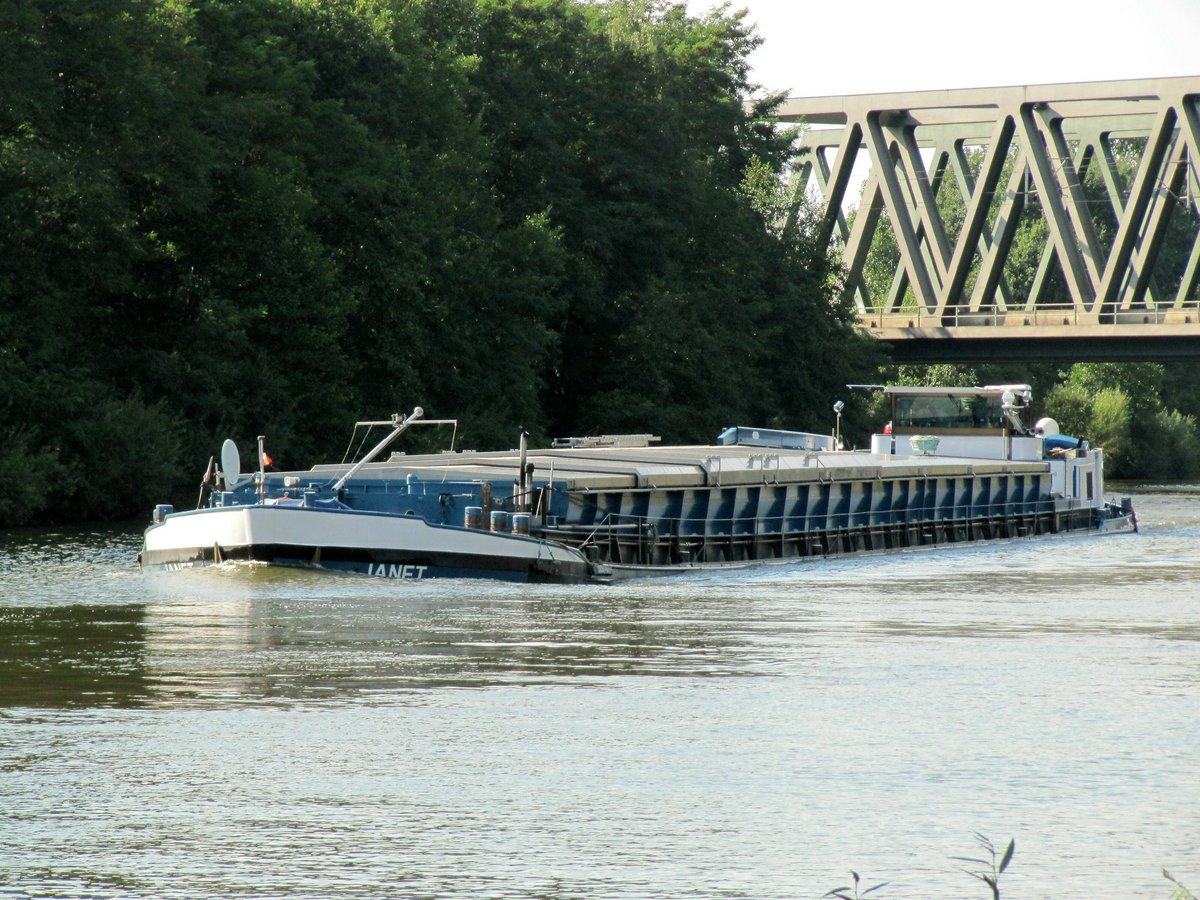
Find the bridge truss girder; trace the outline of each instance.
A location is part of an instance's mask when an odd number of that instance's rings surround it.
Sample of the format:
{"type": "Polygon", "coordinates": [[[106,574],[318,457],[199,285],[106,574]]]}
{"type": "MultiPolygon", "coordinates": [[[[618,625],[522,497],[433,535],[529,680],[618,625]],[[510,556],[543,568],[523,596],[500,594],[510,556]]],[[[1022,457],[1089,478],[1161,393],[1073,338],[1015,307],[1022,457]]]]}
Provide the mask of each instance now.
{"type": "Polygon", "coordinates": [[[784,100],[776,116],[780,122],[803,123],[793,181],[798,194],[819,201],[821,236],[841,246],[850,290],[865,325],[887,339],[930,338],[962,329],[1022,327],[1023,337],[1060,336],[1074,329],[1165,330],[1175,337],[1200,336],[1200,77],[923,92],[784,100]],[[1040,220],[1045,227],[1035,272],[1016,294],[1009,265],[1020,224],[1040,220]],[[864,268],[882,222],[889,224],[898,252],[887,292],[870,292],[864,268]],[[1168,278],[1155,266],[1170,234],[1177,258],[1168,278]],[[848,217],[848,193],[866,168],[857,209],[848,217]],[[942,212],[949,205],[961,208],[961,225],[953,228],[942,212]],[[1124,148],[1125,172],[1120,171],[1118,145],[1124,148]],[[1093,171],[1091,192],[1084,184],[1093,171]]]}

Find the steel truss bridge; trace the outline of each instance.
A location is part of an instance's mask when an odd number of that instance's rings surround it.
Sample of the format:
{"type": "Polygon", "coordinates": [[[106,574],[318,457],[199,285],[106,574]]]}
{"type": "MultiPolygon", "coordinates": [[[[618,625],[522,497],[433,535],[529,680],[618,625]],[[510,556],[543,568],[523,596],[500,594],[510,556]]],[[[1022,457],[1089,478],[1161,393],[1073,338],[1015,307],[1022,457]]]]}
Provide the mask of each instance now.
{"type": "Polygon", "coordinates": [[[893,345],[897,361],[1149,359],[1200,355],[1200,82],[1200,77],[788,99],[776,111],[779,122],[803,124],[793,181],[798,197],[818,206],[821,237],[841,247],[852,294],[865,329],[893,345]]]}

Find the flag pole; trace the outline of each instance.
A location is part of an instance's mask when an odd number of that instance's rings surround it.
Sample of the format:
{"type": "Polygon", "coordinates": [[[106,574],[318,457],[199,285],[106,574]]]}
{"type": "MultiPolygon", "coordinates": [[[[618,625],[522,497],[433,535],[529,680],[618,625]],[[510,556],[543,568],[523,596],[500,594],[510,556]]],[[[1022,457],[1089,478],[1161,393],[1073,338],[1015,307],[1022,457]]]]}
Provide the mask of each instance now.
{"type": "Polygon", "coordinates": [[[259,476],[259,494],[260,504],[265,501],[265,473],[264,446],[265,436],[260,434],[257,438],[258,450],[259,476]]]}
{"type": "Polygon", "coordinates": [[[202,503],[205,485],[209,484],[212,477],[215,457],[210,456],[210,459],[201,483],[196,508],[199,509],[202,503]]]}

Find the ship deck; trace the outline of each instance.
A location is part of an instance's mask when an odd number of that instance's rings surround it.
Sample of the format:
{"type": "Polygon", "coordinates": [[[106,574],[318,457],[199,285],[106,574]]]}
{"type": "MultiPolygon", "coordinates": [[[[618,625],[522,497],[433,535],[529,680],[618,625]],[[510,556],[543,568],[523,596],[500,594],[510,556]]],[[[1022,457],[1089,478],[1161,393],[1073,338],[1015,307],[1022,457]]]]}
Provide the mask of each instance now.
{"type": "MultiPolygon", "coordinates": [[[[1047,472],[1045,461],[1020,461],[941,456],[890,456],[864,451],[810,451],[730,445],[529,449],[525,461],[534,466],[534,481],[551,481],[569,491],[604,491],[655,488],[693,488],[767,483],[776,484],[916,478],[935,474],[940,477],[1047,472]]],[[[385,462],[368,464],[356,473],[356,479],[405,480],[410,474],[425,482],[512,481],[518,478],[521,457],[518,450],[479,452],[465,451],[423,455],[395,454],[385,462]]],[[[310,471],[326,479],[345,471],[346,465],[318,465],[310,471]]]]}

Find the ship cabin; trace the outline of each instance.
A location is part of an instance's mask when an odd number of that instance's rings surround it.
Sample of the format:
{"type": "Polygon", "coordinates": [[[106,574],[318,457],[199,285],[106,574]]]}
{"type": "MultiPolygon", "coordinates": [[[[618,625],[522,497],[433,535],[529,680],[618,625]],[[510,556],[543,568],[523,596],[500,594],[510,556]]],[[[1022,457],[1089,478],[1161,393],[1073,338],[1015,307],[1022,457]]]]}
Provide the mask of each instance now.
{"type": "Polygon", "coordinates": [[[1045,455],[1042,430],[1029,423],[1031,388],[1027,385],[996,385],[980,387],[887,386],[881,388],[890,404],[890,422],[883,435],[874,435],[872,446],[874,452],[905,455],[929,455],[1018,460],[1039,460],[1045,455]]]}

